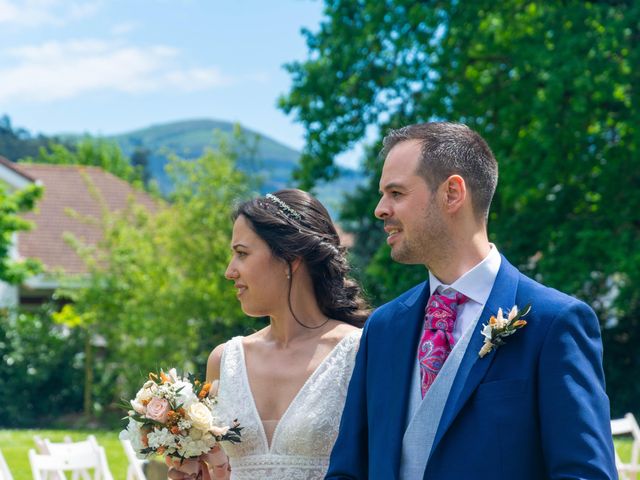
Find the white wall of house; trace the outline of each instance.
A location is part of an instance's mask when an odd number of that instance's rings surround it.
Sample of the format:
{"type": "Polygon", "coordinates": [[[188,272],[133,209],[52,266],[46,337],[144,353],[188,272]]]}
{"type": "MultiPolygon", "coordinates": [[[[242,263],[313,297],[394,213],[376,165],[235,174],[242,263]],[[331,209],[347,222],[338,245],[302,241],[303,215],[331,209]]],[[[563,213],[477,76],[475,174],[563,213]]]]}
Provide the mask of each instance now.
{"type": "Polygon", "coordinates": [[[4,282],[0,282],[0,308],[8,308],[17,307],[19,299],[18,289],[16,286],[10,285],[4,282]]]}
{"type": "MultiPolygon", "coordinates": [[[[5,282],[0,281],[0,307],[7,308],[16,307],[19,302],[19,290],[17,286],[11,285],[5,282]]],[[[12,235],[12,243],[8,253],[11,260],[16,260],[18,256],[17,244],[18,236],[15,232],[12,235]]]]}

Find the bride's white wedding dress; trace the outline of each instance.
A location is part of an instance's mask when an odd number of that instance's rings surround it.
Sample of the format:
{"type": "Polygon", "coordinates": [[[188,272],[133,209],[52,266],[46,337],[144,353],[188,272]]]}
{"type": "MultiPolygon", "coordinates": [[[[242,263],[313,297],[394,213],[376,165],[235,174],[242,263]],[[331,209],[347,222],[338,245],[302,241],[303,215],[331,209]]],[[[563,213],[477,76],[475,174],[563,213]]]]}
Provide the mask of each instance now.
{"type": "Polygon", "coordinates": [[[266,479],[279,480],[300,480],[323,479],[328,468],[330,454],[338,432],[340,420],[360,338],[361,331],[357,330],[344,337],[318,366],[299,391],[277,424],[269,444],[263,423],[259,415],[250,389],[241,337],[234,337],[226,343],[222,356],[216,416],[227,423],[237,418],[242,428],[240,444],[231,444],[224,442],[223,446],[230,459],[232,480],[266,479]]]}

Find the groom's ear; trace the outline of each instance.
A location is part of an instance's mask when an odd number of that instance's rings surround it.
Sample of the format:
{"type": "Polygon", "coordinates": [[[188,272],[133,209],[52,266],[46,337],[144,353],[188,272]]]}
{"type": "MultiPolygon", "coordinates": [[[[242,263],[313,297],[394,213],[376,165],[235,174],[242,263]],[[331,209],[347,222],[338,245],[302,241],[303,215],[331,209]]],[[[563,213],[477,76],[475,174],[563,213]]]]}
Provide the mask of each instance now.
{"type": "Polygon", "coordinates": [[[453,214],[459,211],[466,202],[468,193],[465,181],[460,175],[455,174],[448,177],[442,185],[444,192],[444,208],[447,213],[453,214]]]}

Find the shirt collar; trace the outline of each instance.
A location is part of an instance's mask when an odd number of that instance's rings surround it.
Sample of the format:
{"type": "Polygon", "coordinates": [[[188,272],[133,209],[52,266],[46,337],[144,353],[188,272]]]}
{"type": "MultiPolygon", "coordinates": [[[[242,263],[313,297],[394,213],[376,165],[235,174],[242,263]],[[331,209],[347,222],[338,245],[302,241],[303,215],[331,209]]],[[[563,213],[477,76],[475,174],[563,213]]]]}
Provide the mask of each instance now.
{"type": "Polygon", "coordinates": [[[444,284],[429,271],[429,283],[431,296],[440,287],[441,292],[450,288],[463,294],[470,299],[480,304],[484,305],[488,299],[501,264],[501,257],[495,245],[490,243],[491,248],[488,254],[483,260],[468,271],[450,285],[444,284]]]}

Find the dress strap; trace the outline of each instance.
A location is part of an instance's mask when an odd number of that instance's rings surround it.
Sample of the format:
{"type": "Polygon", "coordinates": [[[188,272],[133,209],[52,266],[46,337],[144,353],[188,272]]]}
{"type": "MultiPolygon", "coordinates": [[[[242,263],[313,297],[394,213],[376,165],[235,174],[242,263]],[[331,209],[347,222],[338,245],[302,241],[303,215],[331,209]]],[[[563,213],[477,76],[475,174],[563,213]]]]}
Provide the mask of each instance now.
{"type": "Polygon", "coordinates": [[[244,364],[242,356],[241,347],[242,337],[238,336],[231,339],[226,342],[222,355],[220,368],[219,391],[218,396],[223,397],[233,392],[241,393],[244,364]]]}

